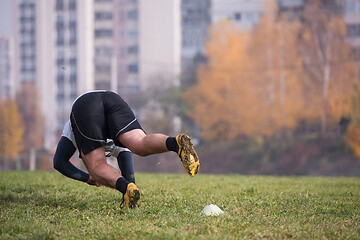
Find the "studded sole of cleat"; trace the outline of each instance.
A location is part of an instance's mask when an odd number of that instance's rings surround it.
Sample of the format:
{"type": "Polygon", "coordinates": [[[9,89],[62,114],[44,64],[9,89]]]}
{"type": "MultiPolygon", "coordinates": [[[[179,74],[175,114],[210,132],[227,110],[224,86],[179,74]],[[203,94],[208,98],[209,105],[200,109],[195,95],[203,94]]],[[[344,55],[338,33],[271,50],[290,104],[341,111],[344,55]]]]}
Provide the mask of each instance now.
{"type": "Polygon", "coordinates": [[[194,172],[195,175],[198,173],[200,165],[199,167],[199,164],[196,168],[196,170],[194,172]]]}
{"type": "Polygon", "coordinates": [[[133,191],[134,195],[131,197],[130,201],[129,208],[134,208],[138,206],[137,202],[140,198],[140,194],[139,190],[135,190],[133,191]]]}
{"type": "Polygon", "coordinates": [[[184,135],[180,138],[181,146],[184,150],[185,152],[185,156],[186,156],[184,160],[186,161],[185,164],[189,165],[193,163],[189,158],[190,154],[193,156],[194,156],[194,162],[200,161],[198,159],[198,157],[193,147],[193,145],[190,138],[188,136],[184,135]]]}

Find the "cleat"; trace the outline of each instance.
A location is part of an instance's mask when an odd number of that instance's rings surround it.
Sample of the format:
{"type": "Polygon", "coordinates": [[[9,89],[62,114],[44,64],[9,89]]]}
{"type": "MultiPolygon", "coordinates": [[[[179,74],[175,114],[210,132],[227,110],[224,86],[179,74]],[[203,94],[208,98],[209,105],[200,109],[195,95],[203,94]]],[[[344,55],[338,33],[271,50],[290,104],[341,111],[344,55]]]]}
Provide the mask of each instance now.
{"type": "Polygon", "coordinates": [[[138,205],[137,203],[140,198],[140,191],[137,186],[133,183],[129,183],[127,187],[127,190],[123,197],[122,203],[120,205],[121,208],[128,208],[132,209],[133,208],[138,207],[138,205]]]}
{"type": "Polygon", "coordinates": [[[179,151],[178,154],[188,174],[193,177],[194,176],[198,173],[200,165],[198,156],[195,150],[191,141],[190,137],[184,134],[179,134],[176,138],[177,143],[179,147],[179,151]]]}

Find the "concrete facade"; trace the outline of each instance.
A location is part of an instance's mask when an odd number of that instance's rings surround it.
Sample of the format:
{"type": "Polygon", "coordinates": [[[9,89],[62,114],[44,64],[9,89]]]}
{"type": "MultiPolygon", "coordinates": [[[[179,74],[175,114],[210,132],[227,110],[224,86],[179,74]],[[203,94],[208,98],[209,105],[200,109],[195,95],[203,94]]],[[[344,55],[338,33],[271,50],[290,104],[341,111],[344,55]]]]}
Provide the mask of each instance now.
{"type": "Polygon", "coordinates": [[[153,80],[159,78],[166,78],[170,84],[178,84],[178,80],[181,66],[181,29],[180,0],[154,0],[150,1],[146,0],[141,0],[139,8],[139,43],[140,47],[139,62],[141,89],[144,90],[151,85],[153,80]]]}
{"type": "Polygon", "coordinates": [[[54,149],[64,124],[69,117],[70,108],[73,101],[79,94],[93,89],[93,30],[92,23],[93,5],[92,1],[61,0],[15,0],[14,5],[14,13],[16,61],[15,74],[16,89],[20,89],[23,82],[31,81],[36,83],[39,97],[39,105],[44,117],[45,148],[54,149]]]}
{"type": "Polygon", "coordinates": [[[13,38],[9,36],[1,35],[0,36],[0,99],[7,98],[13,98],[15,97],[14,66],[14,57],[13,38]]]}

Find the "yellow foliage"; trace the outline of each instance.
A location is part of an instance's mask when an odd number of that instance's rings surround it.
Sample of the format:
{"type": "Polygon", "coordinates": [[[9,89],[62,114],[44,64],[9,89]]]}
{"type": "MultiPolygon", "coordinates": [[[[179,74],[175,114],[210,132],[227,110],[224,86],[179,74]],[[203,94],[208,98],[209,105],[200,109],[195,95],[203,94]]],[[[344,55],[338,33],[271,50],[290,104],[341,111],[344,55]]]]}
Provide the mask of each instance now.
{"type": "Polygon", "coordinates": [[[348,125],[347,132],[346,141],[349,146],[353,151],[355,156],[360,160],[360,84],[358,83],[354,85],[354,91],[352,95],[351,114],[351,123],[349,127],[348,125]]]}
{"type": "MultiPolygon", "coordinates": [[[[230,140],[243,136],[269,136],[289,130],[296,129],[300,121],[304,120],[309,123],[319,122],[323,112],[326,111],[327,121],[328,126],[335,126],[341,117],[349,115],[351,108],[351,92],[358,73],[358,69],[355,61],[349,61],[350,48],[344,40],[345,30],[343,20],[334,16],[325,30],[331,31],[331,52],[325,62],[316,58],[318,54],[325,56],[320,47],[316,43],[318,35],[309,26],[305,26],[298,21],[290,20],[284,15],[278,15],[276,4],[272,1],[267,4],[266,9],[259,23],[252,32],[242,32],[229,20],[222,21],[211,27],[209,34],[209,41],[206,46],[208,61],[199,67],[197,74],[198,83],[184,93],[184,98],[191,107],[191,116],[201,128],[201,135],[204,140],[230,140]],[[325,66],[331,67],[329,77],[329,86],[324,85],[325,66]],[[299,48],[299,37],[301,32],[303,37],[301,40],[304,44],[299,48]],[[305,55],[300,54],[303,46],[307,46],[305,55]],[[341,59],[347,59],[346,65],[342,63],[341,59]],[[311,63],[307,65],[309,58],[311,63]]],[[[326,20],[325,15],[319,17],[318,21],[326,20]]],[[[319,29],[318,33],[327,35],[319,29]]]]}
{"type": "Polygon", "coordinates": [[[303,91],[301,83],[301,75],[285,69],[285,64],[290,63],[297,67],[301,68],[301,62],[296,52],[296,40],[298,25],[283,21],[281,25],[274,23],[275,19],[269,9],[254,32],[241,32],[229,21],[221,21],[210,30],[210,40],[207,45],[208,62],[198,68],[198,83],[186,92],[184,97],[193,110],[191,115],[201,127],[202,137],[206,140],[222,139],[231,140],[240,136],[261,135],[269,136],[278,131],[295,127],[303,106],[301,99],[303,91]],[[272,66],[268,65],[270,58],[272,66]]]}
{"type": "Polygon", "coordinates": [[[304,24],[302,28],[302,37],[299,46],[300,50],[307,60],[304,63],[307,75],[306,80],[308,83],[307,87],[308,101],[307,116],[309,119],[316,120],[322,119],[323,130],[335,128],[342,116],[349,116],[351,109],[351,95],[354,83],[358,80],[358,67],[356,62],[352,57],[352,50],[349,44],[345,41],[346,37],[346,28],[344,23],[343,16],[339,16],[328,11],[322,11],[320,1],[315,1],[314,4],[310,4],[306,9],[304,15],[304,24]]]}
{"type": "Polygon", "coordinates": [[[239,115],[239,112],[246,112],[250,113],[253,110],[248,107],[247,103],[243,101],[250,94],[251,82],[249,76],[246,72],[247,63],[246,46],[248,42],[248,35],[237,30],[235,26],[228,21],[223,21],[210,30],[211,40],[207,45],[207,50],[210,57],[207,64],[201,66],[198,70],[198,84],[186,92],[184,96],[186,100],[192,107],[193,112],[197,114],[192,115],[202,128],[202,134],[203,138],[209,140],[217,138],[226,139],[232,139],[244,130],[244,125],[238,124],[238,119],[245,116],[239,115]]]}
{"type": "Polygon", "coordinates": [[[22,120],[18,110],[17,104],[14,101],[5,99],[0,101],[0,155],[7,157],[14,157],[21,151],[23,147],[22,142],[22,138],[24,129],[22,120]]]}
{"type": "Polygon", "coordinates": [[[360,159],[360,126],[351,125],[348,127],[346,141],[353,151],[354,155],[359,159],[360,159]]]}
{"type": "Polygon", "coordinates": [[[299,118],[304,117],[304,108],[305,104],[303,100],[304,88],[302,81],[303,77],[302,70],[302,62],[296,48],[299,29],[299,22],[291,22],[287,19],[282,18],[276,19],[277,14],[277,10],[273,2],[269,2],[266,7],[266,10],[260,22],[256,27],[252,34],[251,43],[249,47],[249,58],[253,60],[254,68],[259,70],[253,72],[253,77],[258,83],[261,93],[262,98],[257,99],[263,101],[263,110],[261,113],[262,118],[267,119],[265,127],[267,131],[266,135],[271,135],[281,130],[292,129],[297,125],[299,118]]]}
{"type": "Polygon", "coordinates": [[[23,82],[21,89],[17,93],[16,102],[18,103],[19,111],[21,112],[21,116],[24,123],[24,127],[23,144],[25,149],[30,149],[32,148],[37,149],[41,149],[44,144],[44,140],[43,127],[44,123],[42,114],[38,104],[38,91],[37,93],[35,82],[23,82]]]}

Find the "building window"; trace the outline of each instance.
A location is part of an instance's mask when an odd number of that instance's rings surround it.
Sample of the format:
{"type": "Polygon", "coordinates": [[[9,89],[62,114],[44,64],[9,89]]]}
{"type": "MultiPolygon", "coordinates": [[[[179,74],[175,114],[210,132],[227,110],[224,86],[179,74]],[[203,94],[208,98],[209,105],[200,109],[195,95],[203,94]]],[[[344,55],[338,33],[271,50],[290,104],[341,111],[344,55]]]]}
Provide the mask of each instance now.
{"type": "Polygon", "coordinates": [[[57,40],[56,42],[57,46],[63,46],[64,44],[64,33],[61,29],[61,31],[58,31],[57,34],[57,40]]]}
{"type": "Polygon", "coordinates": [[[131,54],[137,54],[138,52],[138,46],[131,46],[129,47],[128,48],[128,53],[131,54]]]}
{"type": "Polygon", "coordinates": [[[234,15],[234,19],[237,21],[241,21],[241,13],[240,12],[236,12],[234,15]]]}
{"type": "Polygon", "coordinates": [[[58,10],[59,11],[64,9],[64,4],[63,0],[56,0],[56,10],[58,10]]]}
{"type": "Polygon", "coordinates": [[[76,30],[71,30],[70,33],[69,45],[71,46],[76,45],[77,38],[76,34],[76,30]]]}
{"type": "Polygon", "coordinates": [[[347,1],[346,4],[345,8],[346,13],[350,13],[351,14],[356,13],[360,13],[360,2],[358,1],[347,1]]]}
{"type": "Polygon", "coordinates": [[[138,73],[138,65],[136,64],[130,64],[128,67],[128,71],[131,73],[138,73]]]}
{"type": "Polygon", "coordinates": [[[104,29],[99,29],[95,30],[95,37],[112,37],[112,30],[104,29]]]}
{"type": "Polygon", "coordinates": [[[127,14],[127,18],[130,20],[137,20],[138,18],[138,14],[137,10],[132,10],[133,11],[129,11],[127,14]]]}
{"type": "Polygon", "coordinates": [[[63,67],[65,62],[64,63],[64,59],[62,58],[58,58],[56,62],[57,66],[59,67],[63,67]]]}
{"type": "Polygon", "coordinates": [[[76,58],[72,58],[69,60],[69,64],[72,66],[75,66],[76,68],[77,60],[76,58]]]}
{"type": "Polygon", "coordinates": [[[75,10],[76,8],[76,1],[74,0],[70,0],[69,3],[69,9],[71,10],[75,10]]]}
{"type": "Polygon", "coordinates": [[[72,73],[70,76],[70,83],[71,85],[76,84],[77,77],[76,73],[72,73]]]}
{"type": "Polygon", "coordinates": [[[137,40],[138,36],[138,33],[137,29],[132,29],[128,30],[127,36],[128,34],[129,39],[137,40]]]}
{"type": "Polygon", "coordinates": [[[95,12],[95,19],[98,20],[111,20],[112,18],[112,13],[110,12],[95,12]]]}
{"type": "Polygon", "coordinates": [[[360,36],[360,24],[350,24],[346,26],[347,28],[347,36],[350,37],[356,37],[360,36]]]}
{"type": "Polygon", "coordinates": [[[75,20],[70,20],[69,25],[70,30],[76,30],[76,20],[74,21],[75,20]]]}
{"type": "Polygon", "coordinates": [[[59,88],[63,88],[64,86],[64,79],[65,81],[64,75],[57,75],[57,81],[59,88]]]}
{"type": "Polygon", "coordinates": [[[95,54],[99,56],[99,55],[104,56],[112,56],[112,53],[113,51],[111,47],[97,47],[95,50],[95,54]]]}
{"type": "Polygon", "coordinates": [[[63,18],[62,16],[58,16],[57,19],[56,24],[56,28],[59,32],[59,30],[63,30],[64,29],[64,25],[63,18]]]}
{"type": "Polygon", "coordinates": [[[109,65],[104,65],[106,64],[100,65],[101,64],[95,66],[95,71],[99,73],[107,73],[111,71],[111,66],[109,65]]]}

